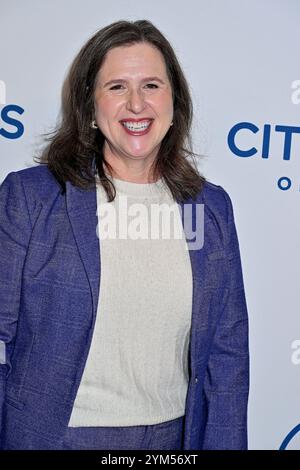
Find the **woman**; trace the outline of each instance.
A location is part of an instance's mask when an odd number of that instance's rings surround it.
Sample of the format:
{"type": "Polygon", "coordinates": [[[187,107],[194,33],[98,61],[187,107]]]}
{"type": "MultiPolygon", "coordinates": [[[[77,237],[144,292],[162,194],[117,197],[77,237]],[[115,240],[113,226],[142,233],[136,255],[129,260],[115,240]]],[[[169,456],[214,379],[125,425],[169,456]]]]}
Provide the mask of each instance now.
{"type": "MultiPolygon", "coordinates": [[[[0,197],[1,282],[0,286],[1,394],[2,423],[0,441],[3,449],[247,449],[248,349],[248,322],[238,242],[230,198],[223,188],[208,182],[200,175],[186,146],[190,135],[192,108],[188,86],[172,48],[164,36],[148,21],[119,21],[100,30],[87,42],[74,61],[64,88],[63,119],[37,166],[9,174],[2,183],[0,197]],[[173,209],[174,221],[178,220],[182,236],[150,236],[160,224],[150,218],[149,209],[158,204],[173,209]],[[123,222],[137,213],[139,217],[130,227],[123,222]]],[[[162,228],[170,228],[170,214],[163,212],[162,228]]]]}

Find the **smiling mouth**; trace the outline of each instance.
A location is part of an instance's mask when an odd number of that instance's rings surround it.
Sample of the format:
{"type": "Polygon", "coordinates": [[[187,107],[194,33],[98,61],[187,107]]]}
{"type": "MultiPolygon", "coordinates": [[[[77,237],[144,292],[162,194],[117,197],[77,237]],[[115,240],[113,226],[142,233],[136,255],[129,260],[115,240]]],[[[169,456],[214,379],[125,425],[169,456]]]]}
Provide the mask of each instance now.
{"type": "Polygon", "coordinates": [[[153,119],[149,119],[145,120],[142,120],[137,122],[131,121],[121,121],[121,125],[122,125],[125,131],[131,135],[143,135],[149,132],[150,129],[153,121],[153,119]]]}

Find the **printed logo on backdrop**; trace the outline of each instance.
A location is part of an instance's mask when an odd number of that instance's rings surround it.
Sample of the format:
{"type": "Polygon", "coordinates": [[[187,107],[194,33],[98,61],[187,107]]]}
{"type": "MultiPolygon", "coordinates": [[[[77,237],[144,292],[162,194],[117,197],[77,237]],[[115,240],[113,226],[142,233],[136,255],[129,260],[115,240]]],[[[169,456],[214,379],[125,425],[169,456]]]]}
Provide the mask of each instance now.
{"type": "Polygon", "coordinates": [[[20,106],[14,103],[7,103],[6,89],[6,85],[4,81],[0,79],[0,139],[19,139],[23,135],[24,131],[24,127],[22,123],[18,118],[24,113],[24,109],[20,106]]]}
{"type": "MultiPolygon", "coordinates": [[[[300,127],[291,125],[280,124],[272,126],[273,125],[267,123],[260,127],[259,127],[254,123],[245,121],[236,124],[229,130],[227,141],[230,151],[236,156],[244,158],[259,156],[263,159],[270,159],[270,146],[272,137],[274,133],[282,135],[282,152],[281,156],[284,161],[290,161],[293,153],[293,143],[296,138],[300,139],[300,136],[296,136],[300,133],[300,127]],[[244,132],[248,133],[250,136],[258,133],[262,139],[262,145],[258,148],[254,146],[249,148],[241,149],[237,143],[237,137],[244,132]]],[[[291,97],[292,104],[296,105],[300,105],[300,80],[294,80],[291,85],[292,92],[291,97]]],[[[293,182],[291,176],[283,175],[277,179],[277,188],[283,191],[289,190],[292,186],[293,182]]]]}
{"type": "Polygon", "coordinates": [[[299,424],[293,428],[287,435],[284,439],[279,449],[280,450],[300,450],[300,424],[299,424]]]}

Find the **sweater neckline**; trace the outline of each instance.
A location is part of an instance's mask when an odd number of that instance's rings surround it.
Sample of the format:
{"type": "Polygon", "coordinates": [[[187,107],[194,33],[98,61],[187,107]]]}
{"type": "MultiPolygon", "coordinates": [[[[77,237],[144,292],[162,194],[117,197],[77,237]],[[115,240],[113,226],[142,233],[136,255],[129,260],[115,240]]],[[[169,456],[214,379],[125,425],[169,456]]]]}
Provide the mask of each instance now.
{"type": "Polygon", "coordinates": [[[112,175],[107,175],[108,179],[110,179],[114,185],[117,193],[124,195],[135,197],[140,197],[155,198],[159,197],[164,193],[166,189],[164,181],[161,176],[156,182],[150,183],[137,183],[119,179],[111,176],[112,175]]]}

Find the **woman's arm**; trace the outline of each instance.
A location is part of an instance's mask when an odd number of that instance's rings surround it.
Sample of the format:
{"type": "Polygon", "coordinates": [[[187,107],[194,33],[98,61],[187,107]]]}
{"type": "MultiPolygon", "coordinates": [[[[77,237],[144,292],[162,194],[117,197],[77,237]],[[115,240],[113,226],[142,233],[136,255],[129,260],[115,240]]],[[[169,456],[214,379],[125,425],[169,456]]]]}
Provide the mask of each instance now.
{"type": "Polygon", "coordinates": [[[226,245],[226,265],[228,284],[224,287],[228,289],[228,296],[218,324],[214,338],[209,360],[204,387],[207,404],[208,415],[203,445],[203,449],[232,449],[238,450],[247,449],[247,408],[249,384],[248,320],[247,308],[245,296],[239,246],[235,225],[232,204],[228,195],[224,190],[224,194],[227,204],[227,223],[228,227],[226,245]]]}
{"type": "Polygon", "coordinates": [[[31,225],[28,207],[24,190],[20,176],[17,172],[12,172],[5,178],[0,187],[0,348],[1,352],[0,359],[0,433],[2,428],[2,413],[3,403],[5,396],[5,390],[6,378],[11,366],[9,361],[13,351],[13,340],[16,333],[17,324],[20,302],[21,284],[23,267],[31,232],[31,225]]]}

